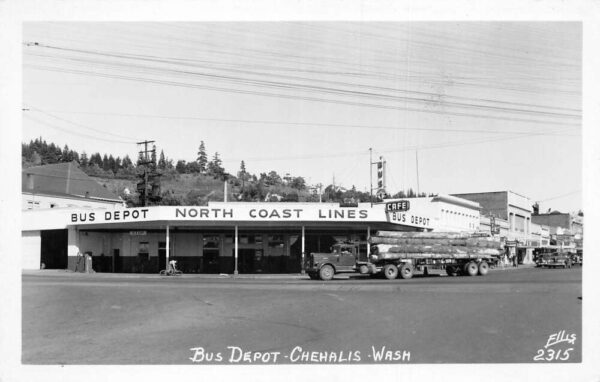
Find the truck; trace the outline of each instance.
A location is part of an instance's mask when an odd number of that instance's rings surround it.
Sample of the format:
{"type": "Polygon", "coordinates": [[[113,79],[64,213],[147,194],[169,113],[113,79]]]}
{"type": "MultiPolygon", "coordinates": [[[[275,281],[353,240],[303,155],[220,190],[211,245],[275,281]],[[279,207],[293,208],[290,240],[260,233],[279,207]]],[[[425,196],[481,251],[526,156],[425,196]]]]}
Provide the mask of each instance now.
{"type": "Polygon", "coordinates": [[[305,266],[305,271],[311,279],[331,280],[335,274],[346,273],[354,273],[359,271],[360,267],[367,264],[366,253],[366,246],[356,242],[348,243],[337,243],[332,246],[329,253],[323,253],[319,252],[310,254],[307,259],[305,266]]]}
{"type": "Polygon", "coordinates": [[[356,244],[348,243],[339,243],[333,246],[330,253],[311,253],[304,268],[311,279],[331,280],[337,273],[353,273],[368,274],[373,276],[382,275],[386,278],[392,280],[397,278],[408,279],[412,278],[416,270],[427,274],[430,269],[444,269],[449,276],[466,275],[472,276],[479,275],[487,275],[491,265],[496,264],[503,250],[500,240],[496,238],[469,233],[419,232],[407,232],[379,231],[376,236],[369,238],[370,250],[369,256],[361,256],[361,252],[356,244]]]}

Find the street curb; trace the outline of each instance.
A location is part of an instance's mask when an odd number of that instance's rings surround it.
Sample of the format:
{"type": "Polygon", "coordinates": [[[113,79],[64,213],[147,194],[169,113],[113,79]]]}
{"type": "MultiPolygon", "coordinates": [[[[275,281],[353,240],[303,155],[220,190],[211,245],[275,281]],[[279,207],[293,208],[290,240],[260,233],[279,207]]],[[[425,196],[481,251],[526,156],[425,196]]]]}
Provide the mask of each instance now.
{"type": "MultiPolygon", "coordinates": [[[[162,276],[158,274],[111,273],[90,273],[76,272],[68,270],[22,270],[22,276],[80,277],[101,279],[120,278],[141,279],[174,278],[178,278],[171,276],[162,276]]],[[[186,279],[252,279],[256,280],[291,279],[301,279],[308,278],[308,275],[296,274],[240,274],[236,275],[228,274],[185,274],[181,276],[186,279]]],[[[535,264],[528,264],[517,267],[507,266],[503,268],[499,267],[491,268],[489,272],[495,272],[512,271],[520,269],[527,269],[536,268],[535,264]]],[[[357,276],[353,274],[347,274],[348,277],[357,276]]]]}
{"type": "MultiPolygon", "coordinates": [[[[153,279],[160,278],[178,278],[180,277],[168,276],[162,276],[158,274],[113,273],[91,273],[75,272],[68,270],[22,270],[22,275],[25,276],[76,277],[107,278],[129,278],[136,279],[149,278],[153,279]]],[[[308,275],[296,274],[240,274],[236,275],[228,274],[199,274],[191,273],[182,275],[183,278],[216,279],[298,279],[308,277],[308,275]]]]}

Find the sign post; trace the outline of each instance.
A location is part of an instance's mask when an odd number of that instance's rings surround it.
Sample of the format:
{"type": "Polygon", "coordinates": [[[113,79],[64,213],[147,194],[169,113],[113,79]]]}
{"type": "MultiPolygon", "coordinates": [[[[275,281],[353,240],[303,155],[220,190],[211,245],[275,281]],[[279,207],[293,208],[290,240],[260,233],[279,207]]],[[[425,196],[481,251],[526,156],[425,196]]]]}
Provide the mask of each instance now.
{"type": "Polygon", "coordinates": [[[301,266],[301,273],[304,274],[305,274],[305,228],[306,227],[302,226],[301,249],[301,257],[302,261],[301,266]]]}
{"type": "Polygon", "coordinates": [[[238,227],[239,226],[235,225],[234,252],[234,275],[238,275],[238,227]]]}
{"type": "Polygon", "coordinates": [[[169,268],[169,259],[170,255],[169,251],[170,247],[170,228],[168,224],[166,227],[166,247],[165,251],[166,255],[166,270],[170,269],[169,268]]]}

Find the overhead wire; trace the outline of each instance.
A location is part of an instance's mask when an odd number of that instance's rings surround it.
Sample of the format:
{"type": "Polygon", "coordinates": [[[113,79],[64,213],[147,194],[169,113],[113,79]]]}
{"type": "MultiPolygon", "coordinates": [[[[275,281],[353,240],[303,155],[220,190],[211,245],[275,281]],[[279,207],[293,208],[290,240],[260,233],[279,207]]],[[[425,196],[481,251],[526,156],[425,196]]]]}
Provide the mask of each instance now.
{"type": "MultiPolygon", "coordinates": [[[[550,108],[547,106],[541,105],[505,102],[486,99],[468,97],[446,96],[438,100],[423,98],[392,96],[380,93],[364,92],[356,92],[365,96],[375,96],[396,99],[406,99],[410,102],[431,103],[454,107],[468,107],[503,112],[526,113],[536,113],[543,115],[562,117],[581,117],[577,114],[558,113],[547,111],[531,110],[501,106],[484,105],[487,103],[495,103],[525,107],[542,108],[550,108]],[[448,101],[453,98],[481,102],[485,104],[478,104],[448,101]]],[[[339,86],[349,86],[361,89],[375,89],[379,91],[399,92],[421,96],[440,96],[430,92],[410,91],[379,86],[343,82],[286,75],[279,75],[271,73],[268,78],[277,78],[294,81],[311,81],[339,86]]],[[[41,44],[35,46],[44,48],[61,50],[104,57],[108,57],[157,63],[181,64],[179,61],[167,58],[149,57],[123,54],[64,48],[41,44]]],[[[207,73],[178,70],[166,68],[144,67],[138,64],[139,68],[184,74],[211,77],[225,80],[252,81],[251,79],[229,76],[223,76],[207,73]]],[[[331,92],[349,92],[351,91],[338,88],[328,88],[317,86],[302,85],[295,83],[287,83],[259,80],[256,84],[287,86],[297,87],[307,90],[311,90],[331,92]]],[[[184,64],[195,68],[214,69],[229,71],[236,73],[257,76],[264,75],[264,73],[253,71],[227,68],[184,64]]],[[[88,61],[84,58],[68,57],[61,57],[65,59],[93,63],[97,61],[88,61]]],[[[552,107],[553,110],[568,110],[581,112],[579,110],[557,107],[552,107]]],[[[129,63],[112,63],[112,65],[130,67],[129,63]]]]}
{"type": "Polygon", "coordinates": [[[191,120],[198,121],[252,124],[258,124],[282,126],[328,127],[341,128],[360,128],[377,130],[379,129],[397,131],[405,130],[435,132],[479,134],[500,134],[523,135],[529,135],[533,133],[541,135],[556,136],[580,136],[580,134],[562,131],[549,131],[551,132],[504,130],[473,129],[438,128],[422,127],[407,127],[376,125],[343,124],[312,122],[277,121],[273,120],[259,120],[255,119],[251,120],[223,118],[209,118],[189,116],[172,116],[162,115],[103,112],[72,111],[62,110],[51,110],[56,113],[112,116],[134,118],[151,118],[171,120],[191,120]]]}
{"type": "MultiPolygon", "coordinates": [[[[88,130],[94,131],[99,133],[103,135],[110,135],[118,138],[127,139],[131,141],[131,142],[135,142],[137,140],[135,138],[121,135],[119,134],[111,133],[105,130],[96,129],[61,117],[59,117],[46,111],[40,109],[31,105],[25,103],[26,107],[31,111],[38,112],[45,115],[57,120],[88,130]]],[[[125,140],[120,142],[126,142],[125,140]]]]}
{"type": "Polygon", "coordinates": [[[456,112],[420,109],[373,103],[347,101],[343,100],[285,94],[262,91],[235,89],[204,85],[162,80],[140,77],[136,77],[103,73],[83,70],[66,69],[39,65],[28,65],[24,66],[32,68],[74,74],[79,74],[118,79],[157,84],[209,90],[241,94],[259,95],[267,97],[283,98],[287,99],[311,101],[344,105],[351,106],[358,106],[392,110],[400,110],[431,114],[446,115],[477,118],[542,124],[561,125],[573,126],[578,127],[579,123],[568,123],[557,121],[538,120],[521,118],[475,114],[463,112],[456,112]]]}

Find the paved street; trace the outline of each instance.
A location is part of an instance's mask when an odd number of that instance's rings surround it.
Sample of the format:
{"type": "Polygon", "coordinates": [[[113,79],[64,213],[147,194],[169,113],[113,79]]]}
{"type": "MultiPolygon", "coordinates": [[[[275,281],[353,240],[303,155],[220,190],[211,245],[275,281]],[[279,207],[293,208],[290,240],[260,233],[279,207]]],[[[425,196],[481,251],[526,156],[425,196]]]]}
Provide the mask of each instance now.
{"type": "Polygon", "coordinates": [[[558,362],[581,362],[581,323],[581,267],[570,269],[546,269],[524,268],[494,271],[484,277],[460,277],[434,276],[392,281],[359,277],[341,278],[325,283],[295,276],[221,278],[214,276],[184,276],[180,278],[162,278],[152,275],[75,274],[54,272],[32,272],[23,274],[23,364],[193,364],[191,357],[198,363],[374,363],[525,363],[552,358],[558,362]]]}

